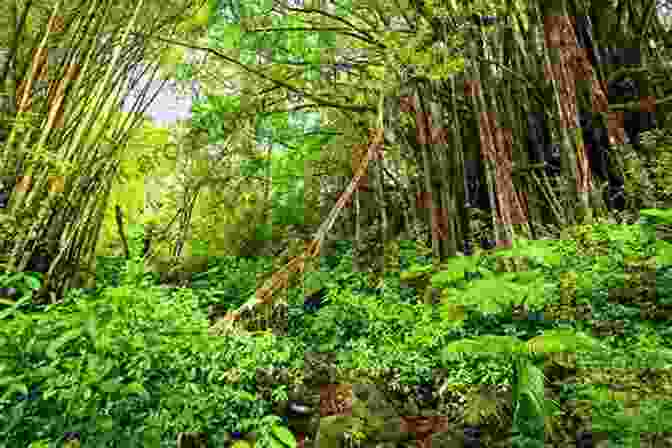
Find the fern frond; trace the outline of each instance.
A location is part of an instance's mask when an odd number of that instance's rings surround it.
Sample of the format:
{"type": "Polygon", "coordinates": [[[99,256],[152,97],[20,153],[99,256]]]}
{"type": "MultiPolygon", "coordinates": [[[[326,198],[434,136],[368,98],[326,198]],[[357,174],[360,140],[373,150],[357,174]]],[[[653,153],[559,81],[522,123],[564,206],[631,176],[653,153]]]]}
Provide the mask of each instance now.
{"type": "Polygon", "coordinates": [[[527,348],[530,353],[547,353],[572,351],[583,350],[588,350],[599,347],[599,342],[593,338],[582,332],[578,332],[568,329],[553,329],[545,332],[541,335],[535,337],[527,341],[527,348]]]}

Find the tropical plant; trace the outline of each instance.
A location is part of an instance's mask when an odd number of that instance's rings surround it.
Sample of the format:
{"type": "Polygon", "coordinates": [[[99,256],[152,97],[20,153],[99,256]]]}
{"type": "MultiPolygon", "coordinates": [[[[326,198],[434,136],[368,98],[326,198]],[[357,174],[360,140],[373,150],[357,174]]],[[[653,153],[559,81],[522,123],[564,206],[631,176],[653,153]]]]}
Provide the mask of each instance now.
{"type": "MultiPolygon", "coordinates": [[[[449,358],[455,353],[490,354],[505,355],[513,365],[513,418],[514,428],[526,437],[536,438],[543,446],[544,428],[548,431],[552,430],[549,417],[558,406],[558,403],[545,398],[543,370],[539,368],[534,357],[540,354],[593,350],[600,349],[600,343],[584,333],[566,329],[549,330],[527,341],[521,341],[511,336],[481,336],[452,342],[443,349],[443,355],[449,358]]],[[[475,399],[466,411],[468,423],[478,423],[482,413],[482,403],[475,399]]]]}

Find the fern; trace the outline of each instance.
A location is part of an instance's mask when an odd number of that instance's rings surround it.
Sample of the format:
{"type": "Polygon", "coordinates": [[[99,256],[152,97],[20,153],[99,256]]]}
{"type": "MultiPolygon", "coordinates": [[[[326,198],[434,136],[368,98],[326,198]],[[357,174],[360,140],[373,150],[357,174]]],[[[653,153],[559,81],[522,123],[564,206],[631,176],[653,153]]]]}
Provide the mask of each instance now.
{"type": "Polygon", "coordinates": [[[544,353],[567,352],[574,352],[599,348],[599,342],[586,334],[582,332],[576,332],[570,329],[564,328],[560,328],[547,331],[543,334],[527,341],[527,346],[529,353],[544,353]]]}
{"type": "Polygon", "coordinates": [[[469,306],[485,313],[494,313],[504,311],[512,305],[520,305],[526,303],[530,305],[544,304],[544,296],[537,293],[547,286],[542,276],[533,280],[526,276],[527,283],[520,284],[510,280],[503,280],[500,276],[485,278],[474,281],[468,290],[459,290],[455,288],[444,288],[442,296],[444,303],[448,304],[469,306]]]}
{"type": "Polygon", "coordinates": [[[539,240],[531,241],[523,239],[514,240],[513,246],[508,249],[498,250],[494,256],[499,257],[523,256],[534,260],[542,264],[552,266],[557,266],[560,264],[562,255],[558,251],[558,243],[554,241],[539,240]]]}
{"type": "MultiPolygon", "coordinates": [[[[564,351],[574,351],[599,347],[598,342],[583,333],[565,329],[555,329],[524,342],[512,336],[503,336],[487,335],[456,341],[449,344],[443,349],[444,359],[450,359],[454,353],[471,353],[500,355],[509,354],[514,367],[513,390],[514,412],[514,425],[533,432],[527,435],[537,435],[533,425],[525,424],[535,420],[543,421],[547,431],[551,430],[549,417],[559,406],[557,402],[546,402],[544,395],[544,378],[543,371],[533,363],[534,354],[564,351]]],[[[470,416],[480,416],[480,411],[471,409],[470,416]]]]}
{"type": "Polygon", "coordinates": [[[478,259],[474,257],[460,257],[453,260],[440,272],[431,277],[431,282],[433,286],[439,286],[457,281],[464,277],[465,271],[471,271],[475,270],[478,259]]]}

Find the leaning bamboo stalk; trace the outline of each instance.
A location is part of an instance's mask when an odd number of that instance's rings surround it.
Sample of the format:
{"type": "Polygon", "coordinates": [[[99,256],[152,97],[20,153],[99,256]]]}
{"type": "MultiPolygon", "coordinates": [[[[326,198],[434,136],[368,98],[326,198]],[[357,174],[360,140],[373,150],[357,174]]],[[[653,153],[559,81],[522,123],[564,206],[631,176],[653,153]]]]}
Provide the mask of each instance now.
{"type": "Polygon", "coordinates": [[[355,176],[351,181],[346,190],[335,204],[326,220],[323,222],[304,252],[291,260],[286,265],[276,272],[264,283],[262,287],[256,290],[255,295],[236,310],[229,313],[213,327],[212,332],[216,334],[222,334],[232,330],[234,322],[238,321],[244,313],[251,311],[258,305],[270,305],[273,300],[273,293],[278,290],[287,287],[290,273],[300,274],[304,271],[305,263],[309,257],[315,257],[319,255],[321,246],[327,234],[340,214],[345,204],[351,197],[366,172],[369,161],[381,148],[383,141],[383,130],[380,126],[372,140],[355,176]]]}

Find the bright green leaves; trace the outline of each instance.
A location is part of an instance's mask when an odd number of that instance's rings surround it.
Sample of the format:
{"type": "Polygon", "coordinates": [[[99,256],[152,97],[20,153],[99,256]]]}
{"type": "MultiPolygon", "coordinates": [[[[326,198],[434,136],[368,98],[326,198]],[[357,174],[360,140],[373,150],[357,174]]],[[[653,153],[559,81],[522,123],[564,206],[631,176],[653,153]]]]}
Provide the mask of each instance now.
{"type": "Polygon", "coordinates": [[[252,448],[252,445],[248,442],[244,440],[238,440],[233,443],[231,448],[252,448]]]}
{"type": "Polygon", "coordinates": [[[277,191],[274,191],[272,199],[273,203],[272,220],[273,224],[282,225],[288,225],[295,224],[300,225],[304,224],[305,210],[304,185],[303,178],[287,178],[287,185],[281,185],[277,191]]]}
{"type": "Polygon", "coordinates": [[[183,81],[192,79],[193,73],[193,68],[192,64],[180,63],[175,66],[175,76],[178,81],[183,81]]]}
{"type": "MultiPolygon", "coordinates": [[[[666,227],[669,228],[672,223],[672,212],[668,209],[644,209],[639,212],[643,219],[649,221],[645,226],[656,227],[662,230],[666,227]]],[[[663,239],[657,238],[655,243],[656,249],[656,261],[658,265],[667,265],[672,264],[672,245],[670,242],[663,240],[667,238],[663,235],[663,239]]]]}
{"type": "MultiPolygon", "coordinates": [[[[288,114],[259,114],[256,125],[257,141],[272,145],[278,144],[283,146],[287,149],[273,151],[271,163],[272,197],[272,223],[278,225],[303,224],[305,207],[304,186],[305,164],[311,160],[319,160],[323,146],[329,143],[336,135],[319,129],[319,115],[311,112],[296,112],[288,114]]],[[[259,161],[250,160],[240,164],[246,168],[241,170],[242,175],[261,175],[267,173],[267,161],[259,161]]]]}
{"type": "Polygon", "coordinates": [[[554,241],[544,241],[540,240],[532,241],[521,239],[516,239],[511,248],[497,250],[496,257],[508,257],[522,255],[539,263],[543,263],[552,266],[556,266],[560,265],[562,256],[558,252],[554,241]]]}
{"type": "Polygon", "coordinates": [[[274,437],[270,440],[273,448],[294,448],[296,445],[296,440],[294,436],[291,431],[284,427],[279,425],[272,425],[271,431],[274,437]]]}
{"type": "Polygon", "coordinates": [[[192,107],[192,115],[191,126],[195,128],[207,130],[208,134],[208,143],[214,144],[221,143],[228,137],[227,127],[225,125],[229,119],[236,115],[240,110],[240,98],[236,96],[227,97],[223,96],[207,96],[206,98],[195,102],[192,107]]]}
{"type": "Polygon", "coordinates": [[[463,71],[465,62],[463,56],[456,52],[453,48],[461,48],[464,44],[463,39],[458,35],[446,36],[447,43],[441,45],[425,46],[424,42],[431,41],[433,32],[427,23],[423,21],[419,28],[418,33],[409,39],[408,35],[395,32],[386,33],[382,39],[387,48],[387,59],[389,65],[393,60],[396,66],[414,65],[421,74],[435,80],[445,79],[451,74],[463,71]]]}
{"type": "Polygon", "coordinates": [[[227,23],[222,21],[219,21],[210,26],[208,30],[208,47],[216,49],[239,49],[241,46],[242,34],[240,25],[227,23]]]}
{"type": "Polygon", "coordinates": [[[5,392],[0,399],[5,400],[11,399],[17,393],[25,395],[29,394],[28,393],[28,389],[26,385],[22,382],[24,375],[16,377],[10,377],[0,378],[0,386],[8,386],[5,392]]]}
{"type": "Polygon", "coordinates": [[[449,264],[440,272],[432,276],[431,279],[433,285],[438,286],[451,283],[464,278],[464,271],[473,271],[478,263],[478,259],[474,257],[459,257],[450,260],[449,264]]]}
{"type": "MultiPolygon", "coordinates": [[[[226,114],[235,113],[240,110],[240,98],[236,96],[207,96],[207,101],[200,102],[194,106],[193,114],[196,118],[199,114],[209,113],[226,114]]],[[[192,127],[194,124],[192,121],[192,127]]]]}
{"type": "Polygon", "coordinates": [[[591,337],[581,332],[577,332],[567,329],[557,329],[544,332],[544,334],[533,338],[527,341],[527,350],[531,353],[544,353],[567,352],[572,352],[590,350],[599,347],[598,342],[591,337]]]}
{"type": "Polygon", "coordinates": [[[525,342],[511,336],[487,335],[464,339],[449,343],[442,351],[442,357],[446,360],[454,359],[456,353],[503,355],[513,363],[514,369],[514,377],[512,382],[514,402],[514,425],[522,425],[528,436],[539,437],[539,431],[544,429],[544,416],[549,415],[553,407],[557,407],[557,403],[547,403],[544,399],[544,378],[543,371],[537,367],[530,356],[534,353],[565,352],[573,352],[583,349],[593,349],[598,347],[598,342],[583,333],[568,329],[556,329],[548,331],[525,342]]]}
{"type": "Polygon", "coordinates": [[[464,339],[453,342],[447,345],[443,350],[447,353],[476,353],[481,354],[492,353],[501,354],[499,353],[510,354],[521,353],[523,349],[522,342],[510,336],[485,335],[472,339],[464,339]]]}
{"type": "MultiPolygon", "coordinates": [[[[303,31],[287,31],[286,36],[287,50],[290,54],[298,56],[299,55],[303,56],[307,48],[306,40],[307,33],[303,31]]],[[[298,16],[287,16],[286,21],[283,25],[287,28],[305,28],[306,24],[302,18],[298,16]]]]}
{"type": "Polygon", "coordinates": [[[270,161],[260,158],[255,158],[241,161],[240,172],[241,176],[249,177],[254,176],[261,176],[267,173],[268,168],[270,164],[270,161]]]}
{"type": "Polygon", "coordinates": [[[77,328],[66,332],[51,342],[47,348],[45,353],[49,358],[54,359],[58,357],[58,351],[65,345],[79,338],[82,332],[81,328],[77,328]]]}
{"type": "Polygon", "coordinates": [[[289,117],[285,114],[276,114],[262,113],[257,116],[256,123],[256,135],[258,143],[262,143],[271,144],[277,142],[281,142],[284,144],[291,144],[291,140],[298,135],[297,131],[288,126],[289,117]]]}
{"type": "Polygon", "coordinates": [[[236,3],[240,5],[240,14],[241,18],[270,15],[272,11],[273,4],[273,0],[259,0],[251,1],[229,0],[230,3],[236,3]]]}
{"type": "Polygon", "coordinates": [[[211,1],[210,18],[211,22],[218,23],[222,22],[234,24],[240,24],[241,18],[245,16],[241,2],[237,0],[219,0],[215,1],[211,1]]]}

